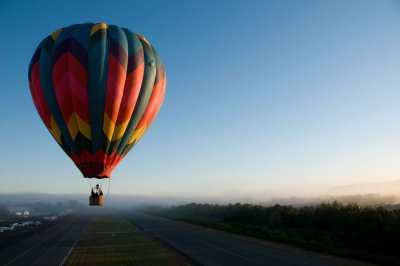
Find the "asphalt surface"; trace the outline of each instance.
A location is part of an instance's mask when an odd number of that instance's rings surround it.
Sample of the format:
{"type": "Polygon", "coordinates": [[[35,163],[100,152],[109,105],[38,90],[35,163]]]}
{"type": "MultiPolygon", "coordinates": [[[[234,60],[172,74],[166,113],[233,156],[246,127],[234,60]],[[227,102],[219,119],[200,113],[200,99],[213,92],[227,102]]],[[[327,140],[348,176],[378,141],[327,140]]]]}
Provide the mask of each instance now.
{"type": "Polygon", "coordinates": [[[341,265],[325,259],[321,259],[269,247],[261,241],[255,241],[242,237],[227,233],[189,225],[150,215],[141,213],[135,213],[123,216],[132,221],[142,229],[142,233],[146,235],[158,238],[171,247],[177,250],[191,259],[198,265],[214,266],[215,265],[233,265],[238,266],[243,265],[247,266],[258,265],[262,265],[285,266],[289,265],[320,266],[326,266],[341,265]]]}
{"type": "Polygon", "coordinates": [[[12,245],[0,250],[0,265],[15,266],[38,265],[42,266],[51,265],[60,265],[76,242],[83,236],[84,230],[88,224],[90,216],[69,216],[64,218],[61,222],[39,233],[19,241],[12,245]]]}

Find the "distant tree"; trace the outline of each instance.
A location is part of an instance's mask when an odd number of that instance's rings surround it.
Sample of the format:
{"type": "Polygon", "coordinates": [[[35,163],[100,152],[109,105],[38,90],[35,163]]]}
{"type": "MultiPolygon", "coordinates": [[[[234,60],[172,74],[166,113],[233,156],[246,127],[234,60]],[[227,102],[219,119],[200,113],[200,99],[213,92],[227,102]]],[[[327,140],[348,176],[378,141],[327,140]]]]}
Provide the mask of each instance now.
{"type": "Polygon", "coordinates": [[[8,218],[12,215],[11,214],[6,206],[6,205],[0,203],[0,219],[3,219],[8,218]]]}

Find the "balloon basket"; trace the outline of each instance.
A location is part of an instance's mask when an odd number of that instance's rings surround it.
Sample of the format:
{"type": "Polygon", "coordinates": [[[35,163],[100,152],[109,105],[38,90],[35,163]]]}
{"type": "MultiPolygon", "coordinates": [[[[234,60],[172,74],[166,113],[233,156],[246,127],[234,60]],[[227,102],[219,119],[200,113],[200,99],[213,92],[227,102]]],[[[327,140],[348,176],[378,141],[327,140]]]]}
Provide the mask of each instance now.
{"type": "Polygon", "coordinates": [[[89,205],[92,206],[102,206],[103,204],[103,196],[99,196],[95,198],[92,198],[90,195],[89,200],[89,205]]]}

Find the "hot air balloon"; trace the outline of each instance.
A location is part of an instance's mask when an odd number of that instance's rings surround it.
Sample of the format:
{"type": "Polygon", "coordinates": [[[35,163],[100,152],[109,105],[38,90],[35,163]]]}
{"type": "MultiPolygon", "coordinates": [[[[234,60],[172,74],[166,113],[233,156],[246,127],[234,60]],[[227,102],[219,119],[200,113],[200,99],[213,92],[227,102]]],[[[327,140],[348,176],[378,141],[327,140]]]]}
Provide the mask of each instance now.
{"type": "Polygon", "coordinates": [[[110,178],[115,167],[140,139],[154,119],[160,108],[166,92],[166,75],[164,66],[156,51],[144,37],[129,30],[115,25],[85,23],[72,25],[55,31],[40,43],[31,60],[28,73],[30,90],[34,104],[43,122],[55,140],[72,160],[86,178],[95,178],[99,179],[110,178]]]}

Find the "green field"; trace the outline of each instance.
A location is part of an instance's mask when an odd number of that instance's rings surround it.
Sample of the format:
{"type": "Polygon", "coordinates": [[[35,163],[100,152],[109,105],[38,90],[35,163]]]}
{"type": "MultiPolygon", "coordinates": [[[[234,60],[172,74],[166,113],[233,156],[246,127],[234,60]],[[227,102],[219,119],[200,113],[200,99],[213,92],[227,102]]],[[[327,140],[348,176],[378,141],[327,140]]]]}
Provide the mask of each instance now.
{"type": "Polygon", "coordinates": [[[131,236],[113,237],[102,237],[91,239],[85,239],[80,241],[71,254],[68,259],[66,265],[137,265],[141,266],[154,265],[192,265],[183,257],[174,251],[169,249],[159,241],[150,237],[138,236],[131,236]]]}
{"type": "Polygon", "coordinates": [[[138,228],[132,223],[118,215],[114,214],[99,214],[95,216],[94,216],[86,230],[86,232],[93,232],[98,233],[111,232],[115,233],[126,232],[133,232],[138,231],[138,228]]]}
{"type": "Polygon", "coordinates": [[[139,229],[132,223],[118,215],[114,214],[102,214],[94,216],[86,230],[90,234],[90,238],[80,240],[71,253],[66,262],[66,265],[136,265],[143,266],[152,265],[156,266],[171,265],[192,265],[186,258],[177,252],[169,248],[160,241],[151,237],[144,236],[136,234],[139,229]],[[105,236],[101,233],[120,233],[118,236],[105,236]],[[100,233],[97,237],[92,237],[94,233],[100,233]]]}

